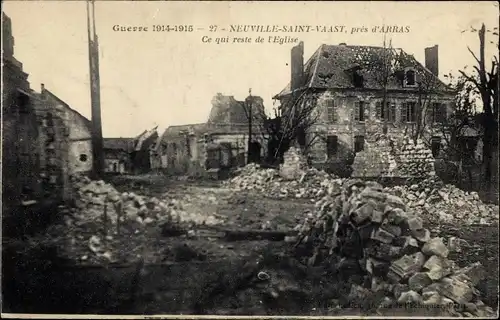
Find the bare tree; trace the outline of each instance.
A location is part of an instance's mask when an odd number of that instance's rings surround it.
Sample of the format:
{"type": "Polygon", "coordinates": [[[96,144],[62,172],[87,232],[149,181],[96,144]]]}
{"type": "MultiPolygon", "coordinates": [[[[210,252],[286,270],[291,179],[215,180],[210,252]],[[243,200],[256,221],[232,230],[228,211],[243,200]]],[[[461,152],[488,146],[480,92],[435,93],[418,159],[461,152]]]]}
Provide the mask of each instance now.
{"type": "MultiPolygon", "coordinates": [[[[304,90],[298,94],[292,94],[281,102],[280,107],[274,110],[274,116],[267,115],[263,109],[252,109],[252,119],[253,123],[263,135],[263,139],[268,141],[274,150],[270,150],[269,160],[273,162],[282,158],[283,154],[290,146],[295,141],[299,140],[304,153],[307,153],[310,147],[319,136],[313,133],[306,142],[305,136],[310,133],[310,129],[317,121],[319,114],[316,109],[316,94],[309,90],[304,90]]],[[[248,120],[250,118],[250,110],[248,102],[242,105],[248,120]]]]}
{"type": "Polygon", "coordinates": [[[417,106],[415,112],[415,123],[411,128],[411,136],[414,144],[416,145],[418,140],[424,138],[427,132],[433,130],[430,127],[434,121],[432,114],[439,110],[434,110],[434,103],[437,92],[439,79],[434,74],[423,72],[417,82],[417,106]]]}
{"type": "MultiPolygon", "coordinates": [[[[483,23],[481,27],[478,31],[472,27],[470,31],[478,33],[479,41],[479,57],[468,47],[469,51],[476,61],[476,65],[473,66],[473,72],[469,74],[462,70],[460,70],[461,75],[468,81],[474,85],[475,89],[479,95],[482,103],[482,113],[481,120],[483,147],[484,180],[487,184],[491,185],[493,147],[498,147],[498,122],[499,96],[498,67],[499,61],[496,55],[491,58],[491,66],[490,71],[486,70],[487,59],[485,55],[486,39],[486,33],[489,32],[498,39],[498,27],[488,31],[483,23]]],[[[495,46],[500,49],[498,42],[495,46]]],[[[492,40],[490,43],[494,43],[492,40]]]]}
{"type": "MultiPolygon", "coordinates": [[[[472,177],[472,167],[478,165],[473,152],[475,145],[471,147],[463,143],[469,141],[463,138],[469,135],[464,132],[468,129],[472,129],[476,130],[473,119],[475,115],[474,90],[473,86],[462,76],[455,79],[451,74],[444,77],[450,79],[450,86],[455,94],[453,103],[454,105],[454,112],[449,115],[434,126],[435,132],[440,134],[442,146],[439,157],[443,160],[447,167],[447,172],[457,174],[453,179],[460,184],[462,183],[463,171],[467,172],[470,187],[472,187],[473,180],[472,177]]],[[[433,141],[430,135],[423,141],[427,146],[432,147],[433,141]]]]}

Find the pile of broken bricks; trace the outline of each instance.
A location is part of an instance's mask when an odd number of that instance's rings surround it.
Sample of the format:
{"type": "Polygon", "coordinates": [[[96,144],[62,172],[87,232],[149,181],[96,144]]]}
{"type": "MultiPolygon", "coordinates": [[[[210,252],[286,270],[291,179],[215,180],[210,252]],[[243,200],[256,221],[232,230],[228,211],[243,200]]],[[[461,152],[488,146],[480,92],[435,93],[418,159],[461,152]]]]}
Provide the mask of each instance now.
{"type": "Polygon", "coordinates": [[[317,263],[317,258],[332,255],[342,256],[344,260],[356,261],[367,279],[366,287],[352,288],[357,292],[384,292],[385,299],[380,306],[415,305],[427,307],[443,306],[452,314],[466,316],[492,316],[493,309],[485,305],[478,297],[480,292],[474,288],[485,275],[481,265],[477,263],[461,269],[452,261],[448,259],[449,249],[440,238],[431,238],[429,230],[425,229],[421,218],[408,213],[406,206],[401,198],[384,192],[382,186],[375,182],[364,182],[360,180],[350,180],[344,184],[341,192],[327,196],[318,203],[316,215],[309,216],[302,225],[297,226],[300,231],[297,246],[308,242],[314,249],[310,253],[308,262],[313,265],[317,263]]]}
{"type": "Polygon", "coordinates": [[[214,225],[223,222],[222,217],[217,217],[212,214],[202,214],[198,212],[192,212],[188,201],[193,199],[170,199],[163,201],[155,197],[149,197],[131,192],[125,192],[121,193],[110,184],[103,181],[96,181],[82,175],[72,177],[76,205],[72,207],[61,206],[59,210],[63,217],[63,223],[51,225],[43,235],[43,239],[32,239],[41,243],[55,245],[64,256],[74,261],[87,264],[130,261],[135,259],[137,255],[143,254],[139,250],[148,240],[147,234],[152,232],[156,235],[167,226],[172,229],[186,230],[194,225],[214,225]]]}
{"type": "Polygon", "coordinates": [[[401,197],[407,207],[408,211],[414,212],[421,216],[426,216],[429,220],[448,223],[457,223],[470,225],[474,224],[485,225],[498,224],[499,218],[499,205],[484,203],[480,198],[477,192],[466,192],[452,185],[446,185],[436,177],[432,177],[415,184],[398,186],[384,189],[388,192],[401,197]]]}
{"type": "Polygon", "coordinates": [[[295,179],[283,178],[281,170],[271,169],[262,169],[253,163],[245,167],[239,172],[237,176],[226,182],[226,185],[236,191],[254,191],[259,193],[268,198],[281,199],[293,198],[300,199],[317,199],[332,192],[332,189],[338,189],[342,183],[343,179],[335,177],[323,171],[318,170],[314,168],[304,168],[294,174],[295,179]]]}

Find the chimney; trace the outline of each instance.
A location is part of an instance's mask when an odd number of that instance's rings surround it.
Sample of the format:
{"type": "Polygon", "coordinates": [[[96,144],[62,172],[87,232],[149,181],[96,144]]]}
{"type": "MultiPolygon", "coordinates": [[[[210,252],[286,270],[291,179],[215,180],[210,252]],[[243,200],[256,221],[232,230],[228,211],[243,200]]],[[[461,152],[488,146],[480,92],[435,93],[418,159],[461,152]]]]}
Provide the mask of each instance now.
{"type": "Polygon", "coordinates": [[[438,57],[438,45],[435,45],[432,47],[425,48],[425,67],[428,69],[437,77],[439,76],[438,57]]]}
{"type": "Polygon", "coordinates": [[[12,58],[14,54],[14,38],[12,32],[12,23],[10,17],[8,17],[3,11],[2,14],[2,43],[3,47],[2,50],[3,58],[12,58]]]}
{"type": "Polygon", "coordinates": [[[44,83],[41,83],[41,92],[44,92],[45,88],[44,83]]]}
{"type": "Polygon", "coordinates": [[[303,86],[304,70],[304,56],[303,58],[304,50],[304,45],[302,40],[298,45],[292,48],[291,53],[291,83],[290,83],[292,91],[299,88],[303,86]]]}

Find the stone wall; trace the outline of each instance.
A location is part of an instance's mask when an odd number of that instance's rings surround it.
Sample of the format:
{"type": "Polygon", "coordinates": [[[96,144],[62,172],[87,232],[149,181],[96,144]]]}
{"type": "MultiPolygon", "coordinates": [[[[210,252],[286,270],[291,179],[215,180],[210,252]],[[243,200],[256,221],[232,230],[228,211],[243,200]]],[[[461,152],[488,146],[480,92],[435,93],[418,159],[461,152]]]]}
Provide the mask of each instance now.
{"type": "Polygon", "coordinates": [[[71,190],[69,179],[70,172],[69,163],[69,153],[70,149],[69,136],[69,129],[65,123],[63,111],[59,109],[47,100],[44,100],[40,94],[37,102],[36,111],[40,130],[39,130],[40,162],[41,171],[40,176],[42,182],[44,194],[44,198],[51,198],[55,200],[69,200],[73,197],[71,190]]]}
{"type": "Polygon", "coordinates": [[[381,139],[367,144],[366,143],[365,150],[357,153],[354,160],[352,177],[385,177],[394,176],[397,168],[397,164],[393,149],[390,144],[390,140],[386,137],[381,139]]]}

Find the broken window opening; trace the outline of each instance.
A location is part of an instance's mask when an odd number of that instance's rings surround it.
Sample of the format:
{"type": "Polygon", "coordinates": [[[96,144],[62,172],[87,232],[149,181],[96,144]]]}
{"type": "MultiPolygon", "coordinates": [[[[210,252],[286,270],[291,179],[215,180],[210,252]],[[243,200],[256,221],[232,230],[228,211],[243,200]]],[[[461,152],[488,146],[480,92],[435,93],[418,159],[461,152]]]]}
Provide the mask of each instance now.
{"type": "Polygon", "coordinates": [[[364,136],[355,136],[354,151],[356,153],[364,150],[364,144],[365,140],[364,136]]]}
{"type": "Polygon", "coordinates": [[[328,136],[327,137],[327,154],[328,158],[330,158],[336,155],[338,151],[338,137],[335,135],[330,135],[328,136]]]}
{"type": "Polygon", "coordinates": [[[410,70],[406,70],[405,75],[405,85],[408,86],[415,86],[416,84],[416,74],[414,70],[412,69],[408,69],[410,70]]]}
{"type": "Polygon", "coordinates": [[[356,103],[355,114],[355,121],[364,122],[365,120],[365,108],[364,101],[359,101],[356,103]]]}
{"type": "Polygon", "coordinates": [[[88,158],[86,154],[80,154],[79,159],[81,162],[85,162],[89,159],[88,158]]]}
{"type": "Polygon", "coordinates": [[[353,83],[356,88],[362,88],[364,83],[364,80],[363,75],[360,74],[359,71],[354,71],[353,74],[353,83]]]}

